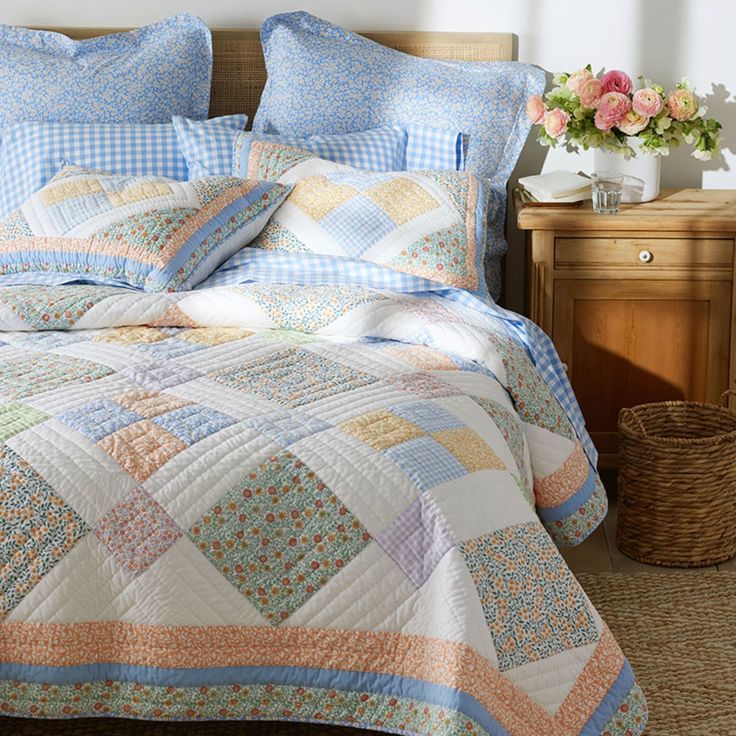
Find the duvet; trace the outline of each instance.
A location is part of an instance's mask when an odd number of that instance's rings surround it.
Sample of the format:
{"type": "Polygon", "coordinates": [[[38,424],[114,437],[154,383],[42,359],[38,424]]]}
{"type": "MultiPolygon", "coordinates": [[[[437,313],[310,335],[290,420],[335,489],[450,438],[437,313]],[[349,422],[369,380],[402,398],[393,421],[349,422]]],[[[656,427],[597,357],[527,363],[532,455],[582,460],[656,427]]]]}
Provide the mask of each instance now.
{"type": "Polygon", "coordinates": [[[582,437],[507,320],[439,294],[408,294],[358,286],[250,283],[177,294],[144,294],[107,285],[5,286],[0,294],[0,715],[27,717],[121,716],[144,719],[255,719],[330,722],[416,736],[638,734],[645,728],[647,704],[621,651],[555,547],[583,540],[606,515],[605,495],[582,437]]]}

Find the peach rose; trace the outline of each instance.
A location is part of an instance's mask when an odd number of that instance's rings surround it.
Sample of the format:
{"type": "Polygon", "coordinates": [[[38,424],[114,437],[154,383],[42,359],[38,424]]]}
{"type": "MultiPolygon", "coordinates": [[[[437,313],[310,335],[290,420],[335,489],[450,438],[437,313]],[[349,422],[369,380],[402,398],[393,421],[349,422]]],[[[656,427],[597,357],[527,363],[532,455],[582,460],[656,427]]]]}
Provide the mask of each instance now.
{"type": "Polygon", "coordinates": [[[697,112],[698,108],[698,104],[691,90],[687,89],[678,89],[670,94],[667,102],[670,116],[674,119],[680,121],[686,121],[693,117],[697,112]]]}
{"type": "Polygon", "coordinates": [[[661,96],[653,89],[649,88],[642,88],[634,93],[632,101],[633,110],[643,116],[648,117],[655,117],[660,113],[663,107],[664,103],[661,96]]]}
{"type": "Polygon", "coordinates": [[[605,73],[601,79],[604,93],[611,92],[617,92],[627,96],[631,91],[633,86],[630,77],[622,71],[618,70],[612,70],[605,73]]]}
{"type": "Polygon", "coordinates": [[[566,112],[558,108],[554,108],[546,112],[544,119],[544,127],[547,134],[554,138],[560,138],[567,130],[568,124],[570,120],[570,115],[566,112]]]}
{"type": "Polygon", "coordinates": [[[636,135],[640,132],[648,125],[650,118],[639,113],[632,109],[627,112],[617,124],[617,126],[624,134],[632,136],[636,135]]]}
{"type": "Polygon", "coordinates": [[[631,108],[631,103],[629,99],[625,94],[617,92],[607,92],[601,96],[595,118],[595,126],[601,130],[609,130],[614,126],[628,113],[631,108]]]}
{"type": "Polygon", "coordinates": [[[539,124],[543,123],[546,111],[546,107],[540,95],[538,94],[529,98],[526,104],[526,113],[533,124],[539,124]]]}
{"type": "Polygon", "coordinates": [[[572,92],[579,95],[579,91],[581,87],[585,82],[593,77],[592,72],[586,69],[581,69],[570,75],[566,83],[567,88],[572,92]]]}
{"type": "Polygon", "coordinates": [[[596,78],[592,78],[585,81],[579,88],[578,95],[583,106],[589,109],[594,109],[597,105],[602,94],[602,82],[596,78]]]}

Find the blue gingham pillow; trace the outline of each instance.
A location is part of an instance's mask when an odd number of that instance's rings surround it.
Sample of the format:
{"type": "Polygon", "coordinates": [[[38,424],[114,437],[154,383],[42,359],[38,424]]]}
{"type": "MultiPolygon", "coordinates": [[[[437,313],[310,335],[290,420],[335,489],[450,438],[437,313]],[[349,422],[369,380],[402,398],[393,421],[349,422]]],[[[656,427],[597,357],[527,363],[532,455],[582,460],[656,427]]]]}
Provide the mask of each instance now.
{"type": "MultiPolygon", "coordinates": [[[[135,125],[98,124],[26,123],[0,128],[0,218],[5,217],[54,176],[66,160],[88,168],[129,175],[156,175],[181,180],[188,178],[186,161],[179,149],[176,135],[172,124],[135,125]]],[[[231,136],[245,127],[248,118],[244,115],[232,115],[201,122],[202,129],[212,131],[212,146],[221,156],[230,157],[231,136]]]]}
{"type": "Polygon", "coordinates": [[[0,25],[0,125],[31,121],[59,122],[156,123],[168,122],[172,114],[182,114],[201,119],[208,117],[212,62],[211,35],[205,23],[193,15],[183,13],[133,31],[75,41],[60,33],[0,25]]]}
{"type": "Polygon", "coordinates": [[[468,136],[466,168],[489,179],[491,197],[487,267],[492,296],[497,296],[500,290],[499,260],[507,248],[503,233],[507,182],[531,127],[524,110],[528,96],[544,91],[545,77],[543,70],[517,62],[447,62],[414,57],[376,43],[304,12],[276,15],[263,22],[261,36],[267,70],[267,81],[253,125],[253,131],[305,136],[326,133],[343,133],[385,125],[432,125],[436,127],[459,130],[468,136]]]}
{"type": "MultiPolygon", "coordinates": [[[[389,126],[339,135],[318,135],[307,137],[288,135],[257,134],[256,140],[287,145],[307,150],[323,158],[357,168],[375,171],[384,171],[416,169],[462,170],[464,166],[463,141],[461,132],[418,126],[389,126]]],[[[232,149],[236,136],[228,132],[214,130],[203,122],[175,116],[172,120],[179,142],[180,148],[187,162],[191,178],[215,175],[229,175],[233,169],[232,149]],[[229,136],[230,148],[225,156],[226,145],[224,141],[229,136]]],[[[256,135],[251,133],[243,133],[247,138],[256,135]]]]}

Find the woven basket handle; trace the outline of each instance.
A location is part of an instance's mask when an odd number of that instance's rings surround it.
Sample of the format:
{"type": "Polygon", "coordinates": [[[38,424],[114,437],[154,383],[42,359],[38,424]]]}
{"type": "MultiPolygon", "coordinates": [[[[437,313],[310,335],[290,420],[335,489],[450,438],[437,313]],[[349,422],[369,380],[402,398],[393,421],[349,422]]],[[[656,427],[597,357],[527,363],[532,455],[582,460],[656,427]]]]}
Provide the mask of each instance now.
{"type": "Polygon", "coordinates": [[[644,437],[648,437],[648,434],[643,424],[636,411],[630,408],[625,408],[621,411],[634,419],[640,431],[644,437]]]}
{"type": "Polygon", "coordinates": [[[727,406],[727,401],[723,401],[730,395],[736,395],[736,390],[728,389],[721,394],[721,395],[719,400],[722,405],[727,406]]]}

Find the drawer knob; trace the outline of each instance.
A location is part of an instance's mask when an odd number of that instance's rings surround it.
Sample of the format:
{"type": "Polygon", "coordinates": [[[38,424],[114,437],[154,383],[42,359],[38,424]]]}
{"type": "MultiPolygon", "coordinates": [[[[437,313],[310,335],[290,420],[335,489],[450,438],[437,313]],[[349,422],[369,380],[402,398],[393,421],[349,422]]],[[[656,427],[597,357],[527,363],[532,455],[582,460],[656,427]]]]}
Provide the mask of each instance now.
{"type": "Polygon", "coordinates": [[[642,250],[639,254],[639,258],[640,262],[645,263],[650,263],[653,259],[653,255],[651,251],[647,250],[642,250]]]}

